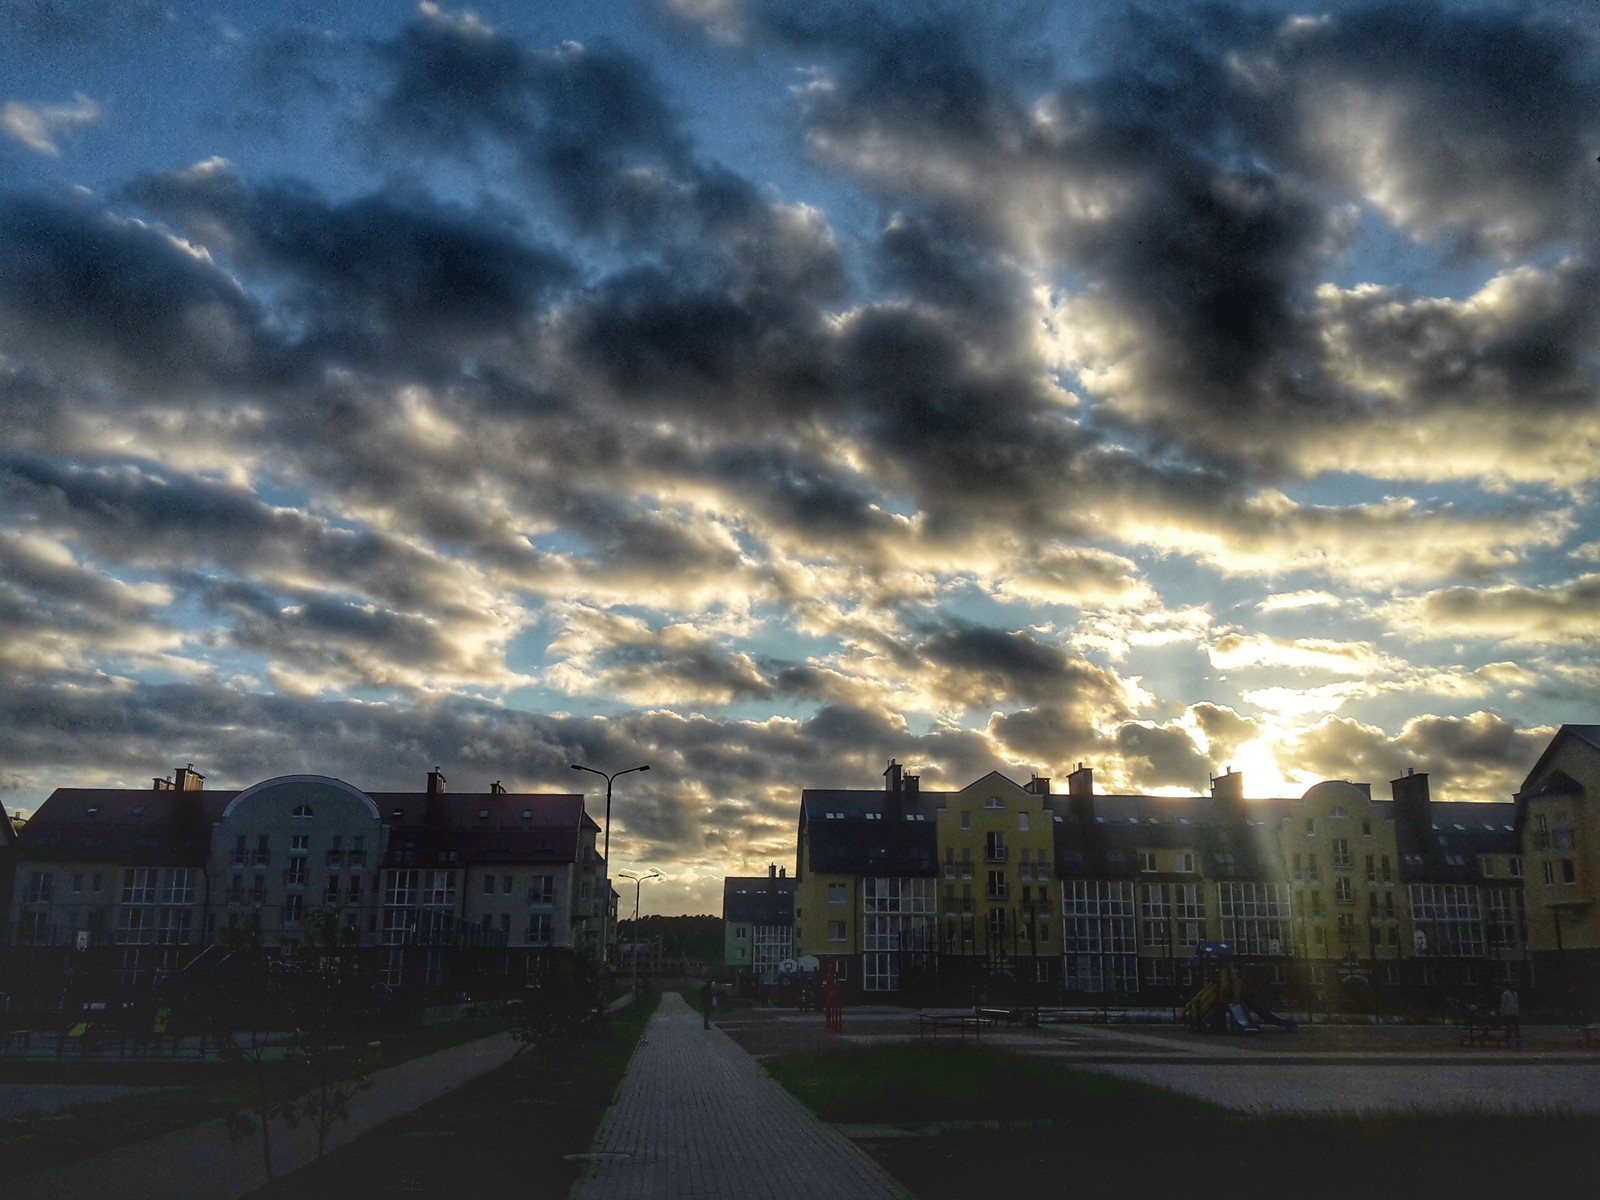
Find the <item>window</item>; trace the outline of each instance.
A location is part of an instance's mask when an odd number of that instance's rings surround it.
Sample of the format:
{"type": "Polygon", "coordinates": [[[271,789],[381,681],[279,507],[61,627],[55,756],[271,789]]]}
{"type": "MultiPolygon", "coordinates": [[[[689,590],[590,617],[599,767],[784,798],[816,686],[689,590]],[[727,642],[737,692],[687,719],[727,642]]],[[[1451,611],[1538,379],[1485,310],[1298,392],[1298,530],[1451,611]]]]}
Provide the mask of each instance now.
{"type": "Polygon", "coordinates": [[[1293,877],[1296,881],[1300,881],[1304,878],[1302,858],[1300,854],[1297,853],[1292,855],[1292,873],[1293,877]]]}
{"type": "Polygon", "coordinates": [[[960,829],[966,831],[971,829],[971,816],[970,812],[964,811],[960,813],[960,829]]]}
{"type": "Polygon", "coordinates": [[[162,889],[160,902],[165,905],[178,905],[185,906],[193,903],[194,893],[191,872],[189,868],[175,868],[166,872],[165,884],[162,889]]]}
{"type": "Polygon", "coordinates": [[[1348,839],[1340,837],[1332,839],[1332,865],[1336,868],[1348,868],[1353,864],[1348,839]]]}
{"type": "Polygon", "coordinates": [[[531,945],[548,945],[551,941],[551,914],[531,914],[528,919],[526,942],[531,945]]]}
{"type": "Polygon", "coordinates": [[[553,876],[545,874],[531,876],[528,899],[529,905],[548,905],[554,903],[555,880],[553,876]]]}
{"type": "Polygon", "coordinates": [[[293,814],[293,818],[305,819],[313,817],[313,811],[310,805],[302,804],[294,807],[293,814]]]}
{"type": "Polygon", "coordinates": [[[845,921],[828,921],[827,926],[827,937],[829,942],[841,943],[845,941],[845,921]]]}
{"type": "Polygon", "coordinates": [[[298,925],[303,918],[303,896],[296,894],[285,897],[282,913],[282,919],[285,926],[298,925]]]}
{"type": "Polygon", "coordinates": [[[1194,853],[1189,851],[1183,851],[1178,856],[1178,871],[1185,873],[1193,873],[1195,869],[1194,853]]]}
{"type": "Polygon", "coordinates": [[[1319,869],[1316,854],[1307,854],[1307,876],[1309,881],[1314,883],[1319,881],[1319,869]]]}
{"type": "Polygon", "coordinates": [[[969,846],[962,849],[962,878],[969,880],[972,878],[972,850],[969,846]]]}
{"type": "Polygon", "coordinates": [[[72,890],[75,894],[83,892],[84,876],[81,872],[72,874],[72,890]]]}
{"type": "Polygon", "coordinates": [[[1523,861],[1521,857],[1514,855],[1509,857],[1508,862],[1508,872],[1510,876],[1518,878],[1523,877],[1523,861]]]}
{"type": "Polygon", "coordinates": [[[284,875],[285,884],[289,886],[304,886],[307,880],[307,859],[302,855],[290,856],[284,875]]]}
{"type": "Polygon", "coordinates": [[[995,810],[1004,809],[1003,801],[998,797],[991,797],[986,800],[985,805],[985,809],[995,810]]]}
{"type": "Polygon", "coordinates": [[[102,892],[102,872],[93,872],[90,878],[91,888],[91,893],[98,894],[102,892]]]}
{"type": "Polygon", "coordinates": [[[1352,885],[1349,877],[1341,875],[1335,879],[1335,902],[1339,904],[1352,904],[1354,901],[1352,885]]]}
{"type": "Polygon", "coordinates": [[[1392,882],[1392,871],[1389,856],[1385,855],[1380,858],[1380,874],[1382,882],[1387,884],[1392,882]]]}
{"type": "Polygon", "coordinates": [[[1361,832],[1364,837],[1372,837],[1372,824],[1370,820],[1364,820],[1361,825],[1361,832]]]}
{"type": "Polygon", "coordinates": [[[270,866],[270,851],[269,834],[260,834],[258,838],[254,859],[254,866],[270,866]]]}
{"type": "Polygon", "coordinates": [[[1377,881],[1376,860],[1374,855],[1365,855],[1365,869],[1366,881],[1370,884],[1375,884],[1377,881]]]}
{"type": "Polygon", "coordinates": [[[1007,886],[1004,871],[992,870],[987,873],[987,895],[989,899],[1005,899],[1007,895],[1007,886]]]}
{"type": "Polygon", "coordinates": [[[1247,882],[1217,884],[1221,940],[1232,943],[1237,954],[1255,956],[1279,956],[1289,954],[1288,920],[1290,911],[1288,887],[1278,884],[1247,882]]]}
{"type": "Polygon", "coordinates": [[[501,891],[503,895],[511,895],[513,891],[514,880],[512,875],[503,875],[501,878],[501,891]]]}
{"type": "Polygon", "coordinates": [[[246,835],[240,834],[235,837],[232,865],[236,867],[242,867],[247,865],[248,852],[246,835]]]}
{"type": "Polygon", "coordinates": [[[1561,859],[1561,881],[1563,885],[1575,885],[1575,862],[1571,859],[1561,859]]]}
{"type": "Polygon", "coordinates": [[[1007,858],[1007,851],[1003,833],[997,832],[990,832],[986,834],[985,845],[986,860],[990,862],[1004,862],[1007,858]]]}
{"type": "Polygon", "coordinates": [[[291,852],[296,853],[306,853],[309,849],[309,835],[299,834],[301,835],[293,835],[291,839],[291,852]]]}
{"type": "Polygon", "coordinates": [[[348,902],[353,905],[359,904],[362,896],[361,876],[348,876],[348,902]]]}
{"type": "Polygon", "coordinates": [[[482,885],[483,896],[492,897],[496,891],[496,881],[494,876],[490,875],[483,876],[482,885]]]}
{"type": "Polygon", "coordinates": [[[125,905],[148,905],[155,903],[156,881],[156,871],[148,868],[133,868],[125,870],[121,902],[125,905]]]}
{"type": "Polygon", "coordinates": [[[1412,920],[1417,954],[1439,957],[1478,958],[1485,954],[1485,945],[1478,887],[1459,884],[1410,884],[1408,888],[1408,902],[1412,920]]]}
{"type": "Polygon", "coordinates": [[[1554,869],[1554,865],[1550,860],[1545,860],[1542,864],[1542,877],[1544,885],[1554,885],[1555,880],[1554,869]]]}
{"type": "Polygon", "coordinates": [[[1480,858],[1480,867],[1481,873],[1485,878],[1492,877],[1495,873],[1495,861],[1493,856],[1485,855],[1480,858]]]}
{"type": "Polygon", "coordinates": [[[31,873],[26,903],[39,904],[47,904],[52,901],[53,891],[53,873],[35,871],[31,873]]]}
{"type": "Polygon", "coordinates": [[[846,884],[828,884],[827,901],[829,905],[842,905],[846,903],[846,884]]]}
{"type": "Polygon", "coordinates": [[[1535,848],[1543,850],[1550,848],[1549,824],[1547,815],[1541,814],[1536,816],[1535,848]]]}
{"type": "Polygon", "coordinates": [[[1153,873],[1157,871],[1157,854],[1153,851],[1140,850],[1138,854],[1140,871],[1146,873],[1153,873]]]}
{"type": "Polygon", "coordinates": [[[1305,818],[1305,836],[1310,837],[1315,836],[1314,818],[1305,818]]]}
{"type": "Polygon", "coordinates": [[[944,871],[946,879],[953,880],[955,876],[955,852],[954,847],[948,845],[945,849],[944,871]]]}
{"type": "Polygon", "coordinates": [[[1133,883],[1107,880],[1069,880],[1063,886],[1063,965],[1066,989],[1100,994],[1108,990],[1131,993],[1139,990],[1133,883]]]}
{"type": "Polygon", "coordinates": [[[1030,829],[1029,822],[1029,814],[1025,813],[1019,813],[1019,832],[1028,833],[1030,829]]]}

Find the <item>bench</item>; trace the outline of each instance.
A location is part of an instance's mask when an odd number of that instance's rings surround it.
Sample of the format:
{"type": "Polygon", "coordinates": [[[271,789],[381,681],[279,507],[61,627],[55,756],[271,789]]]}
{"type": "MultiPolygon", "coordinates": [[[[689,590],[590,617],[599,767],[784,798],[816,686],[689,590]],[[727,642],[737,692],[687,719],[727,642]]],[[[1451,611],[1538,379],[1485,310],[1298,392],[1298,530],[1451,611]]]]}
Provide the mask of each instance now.
{"type": "Polygon", "coordinates": [[[969,1032],[976,1038],[980,1038],[983,1027],[994,1023],[994,1017],[985,1015],[981,1009],[970,1012],[918,1012],[919,1038],[928,1037],[937,1038],[941,1030],[957,1033],[958,1038],[964,1039],[969,1032]]]}
{"type": "Polygon", "coordinates": [[[1520,1045],[1520,1036],[1514,1036],[1512,1028],[1508,1026],[1500,1014],[1481,1010],[1472,1010],[1467,1013],[1463,1019],[1460,1041],[1462,1045],[1488,1045],[1492,1041],[1511,1042],[1520,1045]]]}

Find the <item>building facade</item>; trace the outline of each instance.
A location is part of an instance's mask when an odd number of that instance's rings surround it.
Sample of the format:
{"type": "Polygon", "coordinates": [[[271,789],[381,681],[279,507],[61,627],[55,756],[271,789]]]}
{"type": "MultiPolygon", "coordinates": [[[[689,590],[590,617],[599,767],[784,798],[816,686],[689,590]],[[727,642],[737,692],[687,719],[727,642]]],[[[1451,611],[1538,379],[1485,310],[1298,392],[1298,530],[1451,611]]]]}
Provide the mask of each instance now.
{"type": "Polygon", "coordinates": [[[788,877],[786,869],[773,865],[766,876],[726,877],[724,881],[723,916],[725,966],[737,976],[746,976],[754,983],[770,986],[778,981],[781,964],[795,957],[795,908],[796,880],[788,877]]]}
{"type": "Polygon", "coordinates": [[[1037,775],[1024,785],[993,773],[955,792],[924,792],[917,777],[891,762],[881,790],[807,790],[802,794],[797,843],[796,951],[831,963],[851,999],[926,1002],[1169,1004],[1195,986],[1199,947],[1222,941],[1273,1002],[1296,1005],[1435,1006],[1515,986],[1549,986],[1558,923],[1569,964],[1575,947],[1600,947],[1586,883],[1594,867],[1593,823],[1584,806],[1600,779],[1600,740],[1566,727],[1514,803],[1433,801],[1427,776],[1412,771],[1390,783],[1392,800],[1374,800],[1366,783],[1320,782],[1298,798],[1246,799],[1239,772],[1216,777],[1207,796],[1097,795],[1091,770],[1079,763],[1062,794],[1037,775]],[[1544,858],[1523,853],[1528,833],[1549,836],[1544,858]],[[1550,879],[1538,885],[1524,875],[1525,862],[1550,879]]]}
{"type": "Polygon", "coordinates": [[[257,928],[265,944],[290,948],[301,939],[310,912],[334,912],[377,962],[380,979],[391,988],[446,989],[453,950],[471,948],[509,952],[500,967],[510,973],[516,957],[558,946],[595,960],[601,955],[602,908],[608,889],[592,821],[579,794],[510,794],[497,783],[488,792],[447,794],[443,774],[432,771],[424,792],[367,792],[337,779],[311,775],[281,776],[238,791],[208,790],[191,765],[145,790],[64,788],[51,795],[15,839],[12,895],[6,923],[10,976],[39,982],[65,971],[78,991],[132,993],[169,979],[228,929],[257,928]]]}

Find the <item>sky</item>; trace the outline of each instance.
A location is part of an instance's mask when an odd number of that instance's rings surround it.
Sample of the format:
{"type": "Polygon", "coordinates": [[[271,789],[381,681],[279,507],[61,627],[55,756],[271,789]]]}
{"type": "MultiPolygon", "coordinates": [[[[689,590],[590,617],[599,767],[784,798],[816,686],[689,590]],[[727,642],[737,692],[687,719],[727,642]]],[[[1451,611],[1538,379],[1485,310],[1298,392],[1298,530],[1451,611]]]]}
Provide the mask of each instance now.
{"type": "Polygon", "coordinates": [[[718,912],[722,876],[792,864],[801,788],[876,787],[891,756],[935,789],[1093,766],[1098,790],[1194,794],[1231,766],[1251,796],[1296,796],[1324,777],[1373,783],[1427,770],[1437,799],[1508,799],[1561,722],[1599,722],[1600,20],[1592,4],[775,3],[759,0],[317,5],[0,0],[0,803],[26,813],[58,786],[138,786],[191,762],[213,788],[315,772],[373,789],[420,789],[437,766],[455,790],[588,790],[598,817],[604,792],[569,766],[652,769],[616,781],[613,866],[658,871],[645,911],[718,912]]]}

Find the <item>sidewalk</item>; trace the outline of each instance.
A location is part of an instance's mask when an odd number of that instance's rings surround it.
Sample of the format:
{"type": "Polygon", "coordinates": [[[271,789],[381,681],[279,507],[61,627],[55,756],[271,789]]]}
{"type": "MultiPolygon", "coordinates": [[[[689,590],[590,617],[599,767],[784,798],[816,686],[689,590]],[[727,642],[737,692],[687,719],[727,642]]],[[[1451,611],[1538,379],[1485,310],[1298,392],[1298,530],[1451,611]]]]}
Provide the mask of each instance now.
{"type": "Polygon", "coordinates": [[[591,1163],[572,1191],[572,1200],[650,1200],[680,1197],[768,1200],[906,1200],[905,1190],[846,1138],[811,1115],[719,1029],[703,1030],[701,1018],[676,992],[664,994],[627,1071],[617,1100],[602,1122],[591,1163]]]}
{"type": "MultiPolygon", "coordinates": [[[[234,1141],[219,1120],[77,1163],[7,1181],[3,1190],[6,1200],[75,1200],[92,1197],[112,1197],[116,1200],[234,1200],[266,1184],[259,1134],[234,1141]]],[[[500,1034],[421,1057],[374,1074],[374,1086],[351,1101],[351,1119],[337,1124],[329,1134],[330,1150],[509,1061],[519,1045],[510,1034],[500,1034]]],[[[274,1124],[272,1144],[275,1172],[280,1176],[315,1159],[315,1132],[306,1122],[291,1132],[280,1123],[274,1124]]]]}

